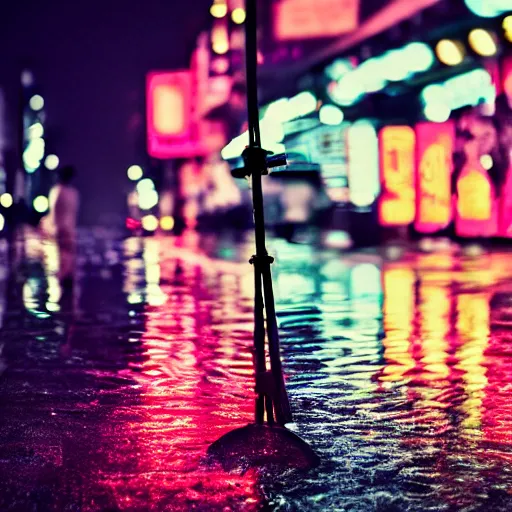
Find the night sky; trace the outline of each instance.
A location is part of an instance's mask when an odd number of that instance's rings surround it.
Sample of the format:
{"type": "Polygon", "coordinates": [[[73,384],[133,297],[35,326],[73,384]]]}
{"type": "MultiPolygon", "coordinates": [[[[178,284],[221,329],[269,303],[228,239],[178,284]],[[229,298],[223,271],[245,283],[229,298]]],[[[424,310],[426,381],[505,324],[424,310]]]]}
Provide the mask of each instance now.
{"type": "Polygon", "coordinates": [[[189,0],[181,2],[174,0],[95,0],[71,2],[67,0],[0,0],[0,84],[6,92],[11,126],[15,114],[16,90],[19,72],[24,63],[30,63],[45,100],[49,140],[62,162],[76,164],[78,172],[77,183],[82,193],[82,221],[90,224],[106,214],[124,212],[127,182],[125,169],[133,163],[145,164],[144,137],[144,94],[145,72],[154,69],[175,69],[188,66],[198,33],[208,26],[210,0],[189,0]]]}

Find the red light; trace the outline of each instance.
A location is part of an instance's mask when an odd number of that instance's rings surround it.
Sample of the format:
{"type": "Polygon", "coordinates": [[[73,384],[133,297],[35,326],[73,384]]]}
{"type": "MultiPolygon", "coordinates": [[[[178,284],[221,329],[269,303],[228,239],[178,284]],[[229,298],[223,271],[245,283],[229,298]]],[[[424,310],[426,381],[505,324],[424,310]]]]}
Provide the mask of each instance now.
{"type": "Polygon", "coordinates": [[[129,217],[126,220],[126,225],[127,229],[134,230],[135,230],[141,227],[141,222],[129,217]]]}
{"type": "Polygon", "coordinates": [[[380,223],[385,226],[403,226],[412,223],[415,217],[415,182],[414,178],[415,164],[415,133],[413,129],[407,126],[387,126],[379,133],[380,145],[380,152],[382,192],[379,204],[379,215],[380,223]]]}
{"type": "Polygon", "coordinates": [[[451,219],[452,204],[451,197],[451,188],[452,158],[455,132],[453,123],[449,122],[444,124],[432,123],[420,123],[416,128],[418,164],[417,191],[417,209],[415,226],[418,231],[424,233],[431,233],[444,228],[448,225],[451,219]]]}

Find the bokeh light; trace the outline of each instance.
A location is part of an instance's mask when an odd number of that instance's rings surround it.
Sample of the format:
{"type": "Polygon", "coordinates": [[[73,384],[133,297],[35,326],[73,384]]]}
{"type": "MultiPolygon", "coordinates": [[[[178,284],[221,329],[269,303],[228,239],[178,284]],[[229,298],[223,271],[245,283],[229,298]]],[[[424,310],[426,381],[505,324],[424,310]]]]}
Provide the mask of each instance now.
{"type": "Polygon", "coordinates": [[[129,179],[133,181],[138,181],[143,175],[143,169],[138,165],[133,165],[128,168],[127,173],[129,179]]]}
{"type": "Polygon", "coordinates": [[[362,119],[355,122],[349,127],[347,139],[349,159],[351,163],[349,170],[349,180],[350,186],[349,190],[351,203],[358,207],[366,207],[374,203],[380,192],[379,159],[379,145],[377,132],[372,122],[366,119],[362,119]]]}
{"type": "Polygon", "coordinates": [[[158,219],[153,215],[146,215],[141,219],[143,229],[147,231],[154,231],[158,228],[159,222],[158,224],[158,219]]]}
{"type": "Polygon", "coordinates": [[[340,124],[343,122],[344,116],[343,111],[339,108],[334,105],[324,105],[320,108],[319,115],[319,119],[322,124],[335,126],[340,124]]]}
{"type": "Polygon", "coordinates": [[[158,204],[159,198],[158,192],[155,189],[154,183],[150,178],[145,178],[138,182],[137,187],[138,199],[139,207],[143,210],[148,210],[152,208],[158,204]]]}
{"type": "Polygon", "coordinates": [[[417,73],[428,71],[435,63],[435,56],[433,51],[429,45],[421,42],[414,42],[407,45],[401,52],[404,59],[407,63],[410,72],[417,73]]]}
{"type": "Polygon", "coordinates": [[[44,128],[42,124],[38,122],[37,122],[33,124],[28,128],[28,137],[30,140],[39,138],[43,137],[44,133],[44,128]]]}
{"type": "Polygon", "coordinates": [[[325,72],[328,77],[329,78],[336,81],[340,79],[344,75],[354,69],[354,65],[352,63],[349,59],[337,59],[326,68],[325,72]]]}
{"type": "Polygon", "coordinates": [[[243,24],[245,21],[246,17],[246,13],[244,9],[240,7],[236,7],[233,11],[231,16],[234,23],[237,24],[243,24]]]}
{"type": "Polygon", "coordinates": [[[37,213],[44,213],[48,210],[49,206],[49,202],[47,197],[41,195],[36,197],[33,201],[33,206],[37,213]]]}
{"type": "Polygon", "coordinates": [[[450,106],[445,103],[437,103],[427,103],[424,108],[424,115],[427,120],[434,122],[441,123],[445,122],[449,119],[451,114],[451,110],[450,106]]]}
{"type": "Polygon", "coordinates": [[[449,100],[447,93],[443,85],[439,84],[433,84],[426,87],[422,92],[422,98],[425,104],[432,103],[447,103],[449,100]]]}
{"type": "Polygon", "coordinates": [[[30,108],[35,111],[39,111],[43,109],[44,107],[44,100],[42,96],[38,94],[36,94],[30,98],[29,103],[30,108]]]}
{"type": "Polygon", "coordinates": [[[508,41],[512,42],[512,15],[505,17],[503,21],[503,25],[502,25],[504,30],[506,39],[508,39],[508,41]]]}
{"type": "Polygon", "coordinates": [[[54,154],[49,154],[45,159],[44,163],[46,168],[50,170],[56,170],[59,164],[59,160],[58,156],[54,154]]]}
{"type": "Polygon", "coordinates": [[[478,16],[488,18],[493,18],[499,16],[511,8],[510,0],[465,0],[468,9],[478,16]]]}
{"type": "Polygon", "coordinates": [[[463,46],[460,42],[447,39],[445,39],[438,42],[436,46],[436,54],[439,60],[444,64],[450,66],[454,66],[458,65],[463,62],[465,55],[465,51],[463,46]]]}
{"type": "Polygon", "coordinates": [[[317,106],[317,99],[314,94],[308,91],[304,91],[289,99],[288,105],[289,111],[290,119],[292,119],[308,115],[315,111],[317,106]]]}
{"type": "Polygon", "coordinates": [[[0,204],[2,207],[7,208],[11,207],[13,203],[13,198],[11,194],[9,193],[3,193],[0,197],[0,204]]]}
{"type": "Polygon", "coordinates": [[[45,144],[44,140],[40,138],[35,139],[30,141],[23,154],[23,160],[25,168],[28,173],[33,173],[39,168],[41,161],[44,156],[45,144]]]}
{"type": "Polygon", "coordinates": [[[382,58],[381,73],[387,80],[396,82],[404,80],[411,74],[410,68],[411,62],[409,61],[407,53],[401,50],[392,50],[384,55],[382,58]]]}
{"type": "Polygon", "coordinates": [[[219,55],[225,55],[229,50],[229,40],[227,27],[223,24],[215,26],[212,30],[211,35],[212,48],[215,53],[219,55]]]}
{"type": "Polygon", "coordinates": [[[228,58],[224,57],[219,57],[212,60],[211,64],[211,68],[215,73],[220,74],[224,74],[228,72],[230,64],[228,58]]]}
{"type": "Polygon", "coordinates": [[[158,193],[154,190],[150,190],[139,194],[139,207],[144,210],[148,210],[152,208],[158,204],[159,198],[158,193]]]}
{"type": "Polygon", "coordinates": [[[330,83],[328,89],[328,93],[331,99],[337,104],[343,106],[349,106],[357,102],[365,93],[360,77],[356,71],[345,74],[339,81],[330,83]]]}
{"type": "Polygon", "coordinates": [[[175,222],[174,218],[171,216],[163,216],[160,220],[160,227],[163,229],[161,230],[170,231],[174,228],[175,222]]]}
{"type": "Polygon", "coordinates": [[[470,32],[468,39],[471,47],[477,54],[483,56],[488,57],[492,56],[496,54],[498,50],[496,42],[494,36],[489,32],[483,29],[475,29],[470,32]]]}
{"type": "Polygon", "coordinates": [[[225,2],[219,1],[221,2],[214,2],[210,9],[210,13],[213,17],[218,18],[222,18],[226,16],[228,10],[227,5],[225,2]]]}
{"type": "Polygon", "coordinates": [[[376,57],[368,60],[359,66],[356,71],[352,72],[352,79],[357,79],[366,93],[381,91],[386,85],[388,79],[392,79],[387,74],[385,70],[386,64],[384,57],[376,57]]]}
{"type": "Polygon", "coordinates": [[[24,87],[29,87],[33,84],[34,80],[33,73],[29,70],[23,70],[21,74],[21,82],[24,87]]]}
{"type": "Polygon", "coordinates": [[[491,155],[485,154],[487,155],[482,155],[480,159],[480,162],[483,168],[488,171],[489,170],[493,167],[494,163],[493,159],[491,155]]]}
{"type": "Polygon", "coordinates": [[[149,190],[154,190],[155,188],[154,182],[149,178],[146,178],[138,182],[136,188],[138,193],[142,193],[149,190]]]}

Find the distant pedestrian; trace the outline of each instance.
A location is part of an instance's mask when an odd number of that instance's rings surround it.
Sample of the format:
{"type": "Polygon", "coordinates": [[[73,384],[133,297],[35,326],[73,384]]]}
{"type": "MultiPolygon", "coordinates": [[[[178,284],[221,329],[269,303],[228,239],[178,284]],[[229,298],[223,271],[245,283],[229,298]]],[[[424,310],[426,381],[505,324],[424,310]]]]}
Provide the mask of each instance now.
{"type": "Polygon", "coordinates": [[[51,236],[55,238],[59,251],[59,269],[58,276],[61,281],[68,281],[73,279],[76,244],[76,229],[79,206],[79,195],[78,191],[72,184],[75,174],[75,169],[71,166],[64,166],[58,172],[58,183],[50,190],[49,197],[49,205],[50,209],[49,214],[45,220],[42,228],[51,236]]]}

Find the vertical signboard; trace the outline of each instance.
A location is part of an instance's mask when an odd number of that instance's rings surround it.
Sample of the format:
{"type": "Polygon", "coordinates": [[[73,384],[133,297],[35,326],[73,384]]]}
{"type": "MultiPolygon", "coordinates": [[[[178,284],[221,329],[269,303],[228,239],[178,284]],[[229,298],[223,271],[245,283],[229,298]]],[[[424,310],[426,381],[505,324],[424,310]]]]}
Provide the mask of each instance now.
{"type": "Polygon", "coordinates": [[[358,120],[349,128],[348,135],[349,179],[350,202],[357,207],[370,207],[376,200],[380,191],[379,164],[379,145],[377,133],[375,128],[371,122],[367,120],[358,120]]]}
{"type": "Polygon", "coordinates": [[[455,226],[457,235],[464,237],[482,237],[495,236],[498,232],[498,208],[501,181],[496,176],[502,165],[499,152],[499,136],[496,124],[492,118],[484,117],[475,112],[471,112],[458,119],[458,132],[461,134],[457,142],[457,158],[453,161],[457,164],[454,169],[454,182],[455,226]]]}
{"type": "Polygon", "coordinates": [[[379,220],[382,226],[404,226],[410,224],[414,221],[416,208],[415,201],[415,132],[410,126],[387,126],[381,130],[379,135],[380,147],[380,161],[382,192],[379,204],[379,220]]]}
{"type": "Polygon", "coordinates": [[[456,184],[456,232],[458,236],[469,237],[492,236],[497,233],[497,208],[495,202],[495,195],[494,188],[486,171],[479,165],[475,163],[470,163],[464,167],[456,184]]]}
{"type": "Polygon", "coordinates": [[[156,158],[171,158],[179,148],[190,143],[192,132],[191,114],[192,92],[192,79],[190,71],[176,71],[172,72],[155,72],[148,74],[146,84],[147,147],[149,155],[156,158]]]}
{"type": "Polygon", "coordinates": [[[451,182],[455,130],[453,122],[441,123],[430,123],[426,122],[416,125],[417,155],[417,205],[415,225],[416,230],[422,233],[432,233],[448,226],[452,217],[451,182]]]}

